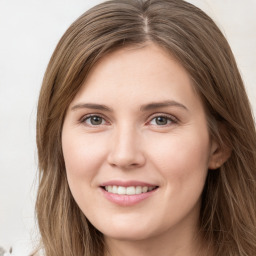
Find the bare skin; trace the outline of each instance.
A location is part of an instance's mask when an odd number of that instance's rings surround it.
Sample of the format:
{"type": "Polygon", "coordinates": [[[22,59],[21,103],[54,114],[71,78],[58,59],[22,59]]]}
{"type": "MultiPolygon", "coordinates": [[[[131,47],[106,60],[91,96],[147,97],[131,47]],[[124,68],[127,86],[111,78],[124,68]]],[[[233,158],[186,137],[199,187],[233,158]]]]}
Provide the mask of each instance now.
{"type": "Polygon", "coordinates": [[[93,225],[104,234],[107,247],[106,256],[132,255],[141,256],[198,256],[200,248],[205,247],[202,241],[197,235],[201,196],[207,174],[209,168],[217,168],[216,163],[221,153],[216,143],[210,139],[204,107],[199,97],[194,90],[189,76],[182,66],[161,48],[152,43],[144,47],[123,49],[112,53],[102,59],[91,71],[83,87],[70,105],[63,126],[62,141],[63,151],[69,185],[75,200],[83,212],[93,225]],[[142,192],[142,186],[146,186],[146,193],[142,192]],[[134,194],[138,186],[139,193],[134,194]],[[119,192],[111,192],[120,188],[119,192]]]}

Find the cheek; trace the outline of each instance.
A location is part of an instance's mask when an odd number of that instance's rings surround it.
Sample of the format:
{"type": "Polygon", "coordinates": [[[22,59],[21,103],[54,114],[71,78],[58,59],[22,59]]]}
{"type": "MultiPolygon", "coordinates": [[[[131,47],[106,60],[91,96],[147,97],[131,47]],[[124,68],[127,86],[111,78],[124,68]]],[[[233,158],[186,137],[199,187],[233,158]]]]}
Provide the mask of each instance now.
{"type": "Polygon", "coordinates": [[[195,208],[195,218],[197,218],[198,211],[200,207],[200,200],[208,170],[207,165],[208,161],[209,143],[208,134],[190,133],[183,133],[181,137],[179,133],[168,138],[155,140],[154,143],[148,146],[149,151],[153,153],[148,157],[152,159],[152,163],[161,175],[163,177],[162,184],[164,191],[160,208],[165,210],[159,212],[162,219],[168,219],[166,213],[172,212],[172,217],[169,222],[174,222],[186,216],[195,208]]]}
{"type": "Polygon", "coordinates": [[[183,186],[189,182],[197,184],[200,183],[204,183],[205,177],[207,173],[208,160],[209,156],[209,139],[208,135],[207,130],[204,132],[191,132],[191,131],[187,133],[183,132],[182,135],[178,133],[171,136],[167,138],[165,137],[159,139],[159,137],[147,146],[148,150],[149,158],[152,159],[152,162],[162,174],[166,179],[166,181],[175,182],[178,187],[178,185],[183,186]]]}
{"type": "Polygon", "coordinates": [[[62,146],[66,169],[68,176],[73,176],[78,178],[85,177],[92,177],[97,171],[102,163],[102,162],[105,157],[105,152],[104,141],[99,138],[97,139],[93,136],[87,136],[84,134],[79,134],[73,133],[63,132],[62,141],[62,146]]]}
{"type": "Polygon", "coordinates": [[[96,201],[97,199],[94,194],[91,193],[91,189],[95,183],[95,178],[100,169],[105,158],[105,147],[102,139],[98,139],[92,138],[93,136],[86,136],[84,133],[71,131],[67,131],[63,128],[62,139],[62,147],[65,164],[68,183],[72,194],[80,209],[88,209],[92,203],[96,201]],[[88,193],[90,195],[88,198],[88,193]]]}

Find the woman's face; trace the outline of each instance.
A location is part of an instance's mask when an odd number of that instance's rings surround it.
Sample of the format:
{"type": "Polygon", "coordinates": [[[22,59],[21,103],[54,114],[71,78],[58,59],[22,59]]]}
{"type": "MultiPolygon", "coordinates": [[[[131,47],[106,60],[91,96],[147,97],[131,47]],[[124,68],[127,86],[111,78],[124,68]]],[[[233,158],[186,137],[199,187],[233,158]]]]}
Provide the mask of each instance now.
{"type": "Polygon", "coordinates": [[[182,66],[162,49],[155,45],[151,44],[140,48],[129,48],[118,50],[106,56],[93,68],[83,86],[70,105],[67,112],[63,126],[62,143],[68,181],[73,196],[82,211],[92,224],[108,238],[131,240],[145,239],[172,233],[177,235],[189,232],[194,232],[198,223],[200,204],[200,198],[204,185],[209,165],[213,162],[212,156],[216,148],[215,143],[211,143],[208,132],[205,111],[199,97],[193,89],[191,80],[182,66]]]}

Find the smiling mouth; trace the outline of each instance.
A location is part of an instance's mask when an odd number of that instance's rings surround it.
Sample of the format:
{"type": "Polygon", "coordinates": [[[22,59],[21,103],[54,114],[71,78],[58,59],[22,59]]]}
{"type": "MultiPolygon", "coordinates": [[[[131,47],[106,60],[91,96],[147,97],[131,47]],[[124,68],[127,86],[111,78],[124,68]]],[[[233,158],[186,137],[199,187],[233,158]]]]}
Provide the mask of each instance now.
{"type": "Polygon", "coordinates": [[[127,187],[121,186],[111,185],[106,186],[100,187],[109,193],[121,195],[137,195],[150,192],[157,189],[159,187],[157,186],[131,186],[127,187]]]}

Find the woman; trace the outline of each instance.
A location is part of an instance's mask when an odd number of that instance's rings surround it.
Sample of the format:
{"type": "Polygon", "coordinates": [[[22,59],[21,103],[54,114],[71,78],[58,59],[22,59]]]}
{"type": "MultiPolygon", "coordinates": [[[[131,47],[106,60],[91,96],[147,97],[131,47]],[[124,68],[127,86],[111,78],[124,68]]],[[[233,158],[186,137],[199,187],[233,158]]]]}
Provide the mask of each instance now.
{"type": "Polygon", "coordinates": [[[234,57],[226,40],[212,20],[199,9],[188,3],[178,0],[111,0],[92,8],[71,25],[60,41],[50,61],[44,79],[38,104],[37,141],[39,159],[40,179],[36,208],[43,249],[46,255],[228,255],[253,255],[256,250],[256,217],[255,213],[256,177],[256,139],[255,128],[249,103],[234,57]]]}

